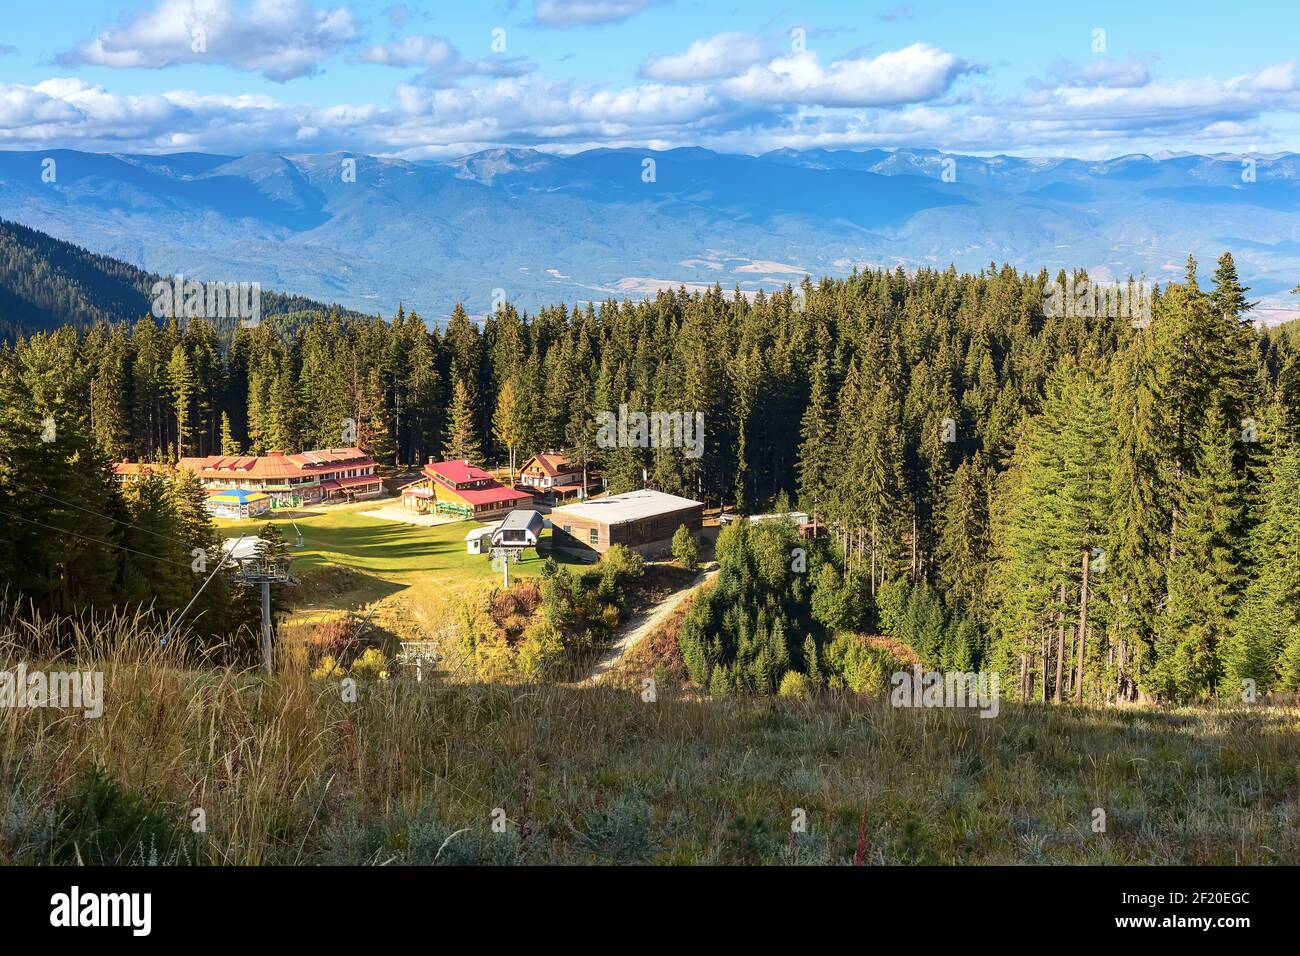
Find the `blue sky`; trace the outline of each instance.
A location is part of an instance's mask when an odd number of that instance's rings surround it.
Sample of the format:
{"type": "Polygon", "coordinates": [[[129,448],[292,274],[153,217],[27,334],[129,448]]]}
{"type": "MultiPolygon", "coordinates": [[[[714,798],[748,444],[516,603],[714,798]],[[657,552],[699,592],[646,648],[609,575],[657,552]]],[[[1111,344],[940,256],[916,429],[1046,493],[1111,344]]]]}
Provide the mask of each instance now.
{"type": "Polygon", "coordinates": [[[1158,151],[1230,152],[1300,150],[1300,5],[1258,1],[1227,4],[1104,2],[1083,4],[914,2],[687,2],[683,0],[518,0],[498,3],[365,0],[47,0],[0,19],[0,149],[74,148],[142,152],[348,149],[411,158],[445,157],[501,145],[570,151],[597,146],[699,146],[751,154],[775,148],[930,147],[960,152],[1099,157],[1158,151]]]}

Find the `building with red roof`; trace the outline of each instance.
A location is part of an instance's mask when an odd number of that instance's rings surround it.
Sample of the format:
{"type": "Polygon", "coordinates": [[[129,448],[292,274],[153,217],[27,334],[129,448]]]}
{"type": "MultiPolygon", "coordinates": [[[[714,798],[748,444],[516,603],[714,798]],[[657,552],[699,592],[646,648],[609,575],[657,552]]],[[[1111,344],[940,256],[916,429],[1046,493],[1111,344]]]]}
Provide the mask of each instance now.
{"type": "MultiPolygon", "coordinates": [[[[533,455],[523,463],[520,472],[520,484],[533,490],[535,494],[547,495],[555,503],[583,497],[584,479],[582,464],[571,461],[565,454],[552,451],[533,455]]],[[[586,475],[588,492],[601,489],[603,483],[598,472],[589,468],[586,475]]]]}
{"type": "Polygon", "coordinates": [[[130,482],[154,476],[165,477],[174,471],[174,466],[152,462],[135,462],[128,458],[124,458],[119,462],[115,462],[111,467],[118,482],[130,482]]]}
{"type": "Polygon", "coordinates": [[[382,478],[377,472],[378,465],[367,453],[355,447],[316,450],[290,455],[275,450],[263,456],[219,455],[181,458],[177,466],[194,473],[205,488],[215,491],[238,489],[264,492],[270,495],[276,507],[373,497],[382,493],[382,478]]]}
{"type": "Polygon", "coordinates": [[[503,514],[532,502],[532,495],[527,492],[505,487],[487,472],[464,459],[438,462],[431,462],[422,469],[423,477],[401,488],[403,506],[421,513],[441,513],[479,519],[503,514]]]}

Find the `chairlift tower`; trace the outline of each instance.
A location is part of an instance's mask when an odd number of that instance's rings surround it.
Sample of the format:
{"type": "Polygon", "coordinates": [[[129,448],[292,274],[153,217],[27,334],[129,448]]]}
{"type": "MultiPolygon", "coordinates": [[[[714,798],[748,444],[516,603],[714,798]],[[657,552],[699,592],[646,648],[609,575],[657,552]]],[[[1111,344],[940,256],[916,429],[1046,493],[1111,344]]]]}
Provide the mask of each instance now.
{"type": "Polygon", "coordinates": [[[503,588],[509,589],[509,565],[511,561],[518,563],[521,559],[522,548],[494,546],[490,551],[490,559],[493,570],[501,570],[503,574],[503,588]]]}
{"type": "Polygon", "coordinates": [[[432,667],[443,659],[439,641],[404,641],[400,643],[401,651],[396,658],[396,662],[408,666],[414,666],[417,682],[422,682],[423,668],[426,664],[432,667]]]}
{"type": "Polygon", "coordinates": [[[285,586],[297,586],[298,582],[289,572],[289,565],[292,558],[288,556],[275,556],[255,555],[248,558],[236,558],[237,568],[234,578],[237,582],[247,585],[260,584],[262,628],[261,644],[264,673],[272,674],[272,657],[271,584],[276,583],[285,586]]]}

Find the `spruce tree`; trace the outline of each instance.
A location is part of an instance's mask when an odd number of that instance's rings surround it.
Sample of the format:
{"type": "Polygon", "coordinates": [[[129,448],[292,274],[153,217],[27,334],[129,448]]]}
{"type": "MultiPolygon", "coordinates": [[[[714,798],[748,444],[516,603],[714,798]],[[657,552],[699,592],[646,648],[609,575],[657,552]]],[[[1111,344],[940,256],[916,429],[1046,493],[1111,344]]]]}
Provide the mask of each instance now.
{"type": "Polygon", "coordinates": [[[1242,585],[1241,523],[1243,518],[1242,482],[1234,467],[1236,432],[1217,409],[1212,409],[1196,440],[1196,471],[1186,482],[1183,515],[1173,539],[1174,555],[1168,566],[1168,599],[1157,647],[1157,659],[1151,683],[1162,696],[1174,700],[1188,700],[1214,691],[1221,677],[1220,645],[1231,640],[1233,618],[1242,585]]]}
{"type": "Polygon", "coordinates": [[[463,382],[458,381],[454,390],[443,448],[443,457],[447,460],[466,460],[476,464],[481,463],[481,452],[475,429],[473,409],[470,404],[469,391],[463,382]]]}

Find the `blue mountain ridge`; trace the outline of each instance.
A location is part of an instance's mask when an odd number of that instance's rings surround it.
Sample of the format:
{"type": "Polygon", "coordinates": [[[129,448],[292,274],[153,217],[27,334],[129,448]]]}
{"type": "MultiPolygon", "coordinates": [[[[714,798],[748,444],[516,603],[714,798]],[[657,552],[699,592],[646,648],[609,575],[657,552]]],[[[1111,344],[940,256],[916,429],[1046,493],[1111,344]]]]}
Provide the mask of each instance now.
{"type": "Polygon", "coordinates": [[[856,267],[949,267],[972,271],[1003,261],[1029,271],[1084,267],[1098,279],[1137,276],[1160,282],[1179,277],[1188,252],[1210,267],[1223,248],[1232,249],[1241,274],[1276,319],[1294,304],[1287,291],[1300,281],[1300,155],[1126,155],[1107,160],[959,155],[924,149],[871,150],[781,149],[758,156],[724,154],[694,147],[663,151],[600,148],[565,156],[527,148],[494,148],[449,161],[410,161],[347,153],[258,153],[245,156],[104,154],[74,151],[0,152],[0,216],[157,273],[251,282],[388,316],[401,302],[434,320],[461,302],[471,314],[485,314],[500,293],[530,312],[545,304],[646,296],[666,286],[774,289],[807,276],[846,275],[856,267]]]}

